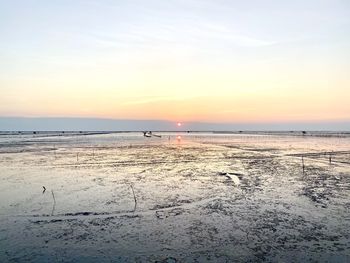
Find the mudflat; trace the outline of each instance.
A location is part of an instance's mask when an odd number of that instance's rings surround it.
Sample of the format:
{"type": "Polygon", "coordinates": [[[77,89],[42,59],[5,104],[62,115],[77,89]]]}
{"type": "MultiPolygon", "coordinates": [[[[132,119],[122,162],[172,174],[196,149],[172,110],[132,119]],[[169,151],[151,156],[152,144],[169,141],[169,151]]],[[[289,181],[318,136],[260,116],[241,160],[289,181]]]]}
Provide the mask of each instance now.
{"type": "Polygon", "coordinates": [[[64,133],[10,134],[2,133],[0,137],[0,262],[227,262],[350,262],[350,136],[346,134],[267,134],[159,133],[160,137],[145,138],[141,133],[64,133]]]}

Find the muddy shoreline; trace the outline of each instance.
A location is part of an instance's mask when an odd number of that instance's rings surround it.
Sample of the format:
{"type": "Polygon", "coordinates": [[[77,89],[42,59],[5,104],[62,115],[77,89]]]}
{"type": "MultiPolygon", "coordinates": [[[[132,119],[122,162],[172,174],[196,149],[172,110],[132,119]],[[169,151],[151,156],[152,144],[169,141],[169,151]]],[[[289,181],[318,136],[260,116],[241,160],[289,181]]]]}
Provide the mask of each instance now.
{"type": "Polygon", "coordinates": [[[288,136],[284,135],[262,136],[198,134],[182,135],[181,141],[171,134],[158,138],[145,138],[139,133],[124,134],[100,134],[47,137],[38,138],[33,135],[5,135],[0,142],[0,262],[50,262],[54,261],[73,262],[287,262],[350,262],[350,139],[346,137],[288,136]],[[332,153],[331,163],[328,154],[332,153]],[[304,163],[303,171],[301,156],[304,163]]]}

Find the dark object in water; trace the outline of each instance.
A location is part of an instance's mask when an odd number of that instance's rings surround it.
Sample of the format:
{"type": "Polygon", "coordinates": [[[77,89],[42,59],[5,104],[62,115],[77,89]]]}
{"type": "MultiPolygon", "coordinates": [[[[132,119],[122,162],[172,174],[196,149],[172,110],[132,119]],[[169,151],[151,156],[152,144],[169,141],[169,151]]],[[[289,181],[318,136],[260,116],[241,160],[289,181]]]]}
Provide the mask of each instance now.
{"type": "Polygon", "coordinates": [[[45,186],[43,186],[43,190],[44,188],[43,193],[44,194],[46,190],[45,186]]]}

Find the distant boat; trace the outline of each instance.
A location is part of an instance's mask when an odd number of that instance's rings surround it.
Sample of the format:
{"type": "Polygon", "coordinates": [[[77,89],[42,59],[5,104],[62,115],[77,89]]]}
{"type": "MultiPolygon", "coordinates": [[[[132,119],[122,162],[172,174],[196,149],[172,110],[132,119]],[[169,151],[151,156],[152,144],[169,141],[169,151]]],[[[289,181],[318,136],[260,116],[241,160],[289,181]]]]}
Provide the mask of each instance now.
{"type": "Polygon", "coordinates": [[[143,133],[144,137],[148,137],[148,138],[153,136],[156,137],[161,138],[161,135],[152,134],[152,131],[144,131],[143,133]]]}
{"type": "Polygon", "coordinates": [[[147,132],[143,132],[144,137],[150,137],[153,135],[151,134],[153,133],[149,132],[145,131],[147,132]]]}

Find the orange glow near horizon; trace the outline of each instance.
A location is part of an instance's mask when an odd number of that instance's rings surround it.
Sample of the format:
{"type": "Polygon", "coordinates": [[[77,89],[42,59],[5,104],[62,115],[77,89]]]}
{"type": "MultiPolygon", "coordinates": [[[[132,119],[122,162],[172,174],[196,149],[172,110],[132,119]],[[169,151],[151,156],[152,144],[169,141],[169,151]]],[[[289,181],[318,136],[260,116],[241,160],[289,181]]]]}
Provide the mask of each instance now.
{"type": "MultiPolygon", "coordinates": [[[[259,122],[345,120],[350,120],[349,88],[350,81],[342,75],[331,70],[322,74],[298,72],[295,68],[286,68],[285,72],[280,69],[265,70],[264,75],[255,67],[249,69],[256,79],[252,80],[244,68],[236,70],[240,77],[232,77],[225,67],[219,72],[215,69],[198,67],[192,74],[177,68],[172,72],[165,71],[160,78],[157,71],[150,71],[148,77],[138,72],[140,79],[125,74],[117,80],[108,75],[102,76],[93,74],[86,76],[63,76],[60,83],[47,79],[24,78],[10,84],[0,80],[0,86],[9,88],[3,90],[0,99],[0,116],[56,117],[88,117],[122,119],[139,119],[144,120],[155,119],[173,121],[177,124],[179,119],[187,122],[191,121],[214,122],[259,122]],[[114,89],[115,86],[122,86],[126,89],[114,89]],[[173,90],[179,91],[174,95],[173,90]],[[182,76],[175,79],[177,75],[182,76]]],[[[118,69],[122,72],[127,69],[118,69]]]]}

